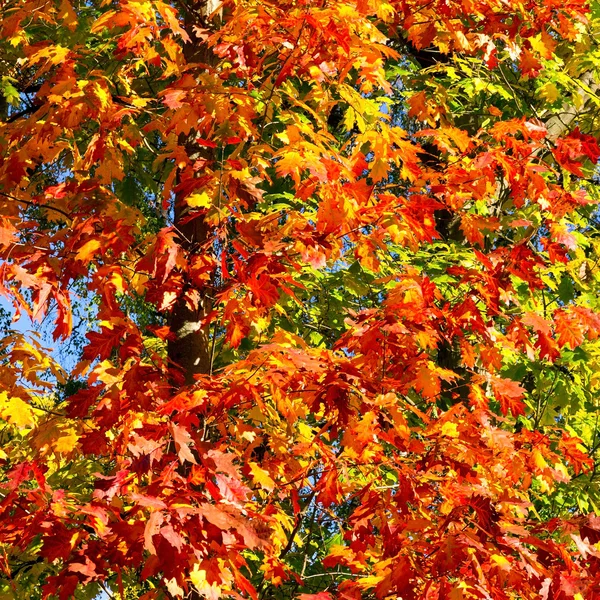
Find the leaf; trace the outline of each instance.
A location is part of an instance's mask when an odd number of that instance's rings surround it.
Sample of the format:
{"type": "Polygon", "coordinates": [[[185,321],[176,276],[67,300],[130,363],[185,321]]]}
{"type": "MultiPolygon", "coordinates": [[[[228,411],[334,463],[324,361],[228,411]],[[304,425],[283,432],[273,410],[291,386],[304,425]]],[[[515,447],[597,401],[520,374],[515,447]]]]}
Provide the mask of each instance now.
{"type": "Polygon", "coordinates": [[[164,521],[164,517],[161,511],[155,511],[151,513],[149,518],[146,522],[144,529],[144,547],[152,554],[156,555],[156,549],[153,542],[153,537],[158,534],[161,526],[164,521]]]}
{"type": "Polygon", "coordinates": [[[460,227],[468,241],[472,244],[476,244],[483,248],[485,240],[484,235],[484,231],[495,231],[501,226],[496,217],[485,217],[468,213],[462,216],[460,227]]]}
{"type": "Polygon", "coordinates": [[[248,465],[251,471],[254,482],[261,486],[264,489],[268,491],[273,491],[275,487],[275,483],[266,470],[261,468],[257,463],[253,462],[249,462],[248,465]]]}
{"type": "Polygon", "coordinates": [[[77,16],[72,6],[68,0],[61,0],[61,1],[57,17],[69,30],[74,31],[77,27],[78,21],[77,16]]]}
{"type": "Polygon", "coordinates": [[[0,247],[4,247],[8,248],[17,241],[17,230],[8,219],[0,219],[0,247]]]}
{"type": "Polygon", "coordinates": [[[554,103],[559,97],[559,91],[556,86],[553,82],[548,82],[538,89],[538,94],[543,98],[550,104],[554,103]]]}
{"type": "Polygon", "coordinates": [[[370,170],[370,176],[373,182],[376,183],[386,178],[389,171],[389,165],[385,159],[381,158],[376,158],[371,165],[370,170]]]}
{"type": "Polygon", "coordinates": [[[185,543],[185,539],[178,533],[174,530],[172,526],[167,525],[160,528],[160,534],[179,552],[184,547],[185,543]]]}
{"type": "Polygon", "coordinates": [[[522,322],[526,325],[531,326],[534,330],[539,332],[549,337],[552,333],[549,322],[543,317],[535,313],[531,312],[528,312],[523,315],[522,322]]]}
{"type": "Polygon", "coordinates": [[[524,404],[521,400],[525,391],[523,387],[516,382],[509,379],[493,376],[491,376],[491,383],[494,394],[499,402],[503,414],[506,415],[510,411],[514,417],[525,413],[525,408],[524,404]]]}
{"type": "Polygon", "coordinates": [[[558,342],[559,346],[567,346],[573,349],[579,346],[583,342],[585,332],[584,328],[574,315],[558,310],[554,315],[556,332],[558,336],[558,342]]]}
{"type": "Polygon", "coordinates": [[[103,360],[108,359],[111,355],[114,349],[122,345],[124,331],[124,327],[120,326],[108,327],[110,326],[103,326],[100,332],[91,332],[86,334],[89,344],[84,348],[83,355],[84,359],[92,360],[96,358],[103,360]]]}
{"type": "Polygon", "coordinates": [[[248,279],[247,284],[257,302],[267,307],[274,305],[279,300],[279,291],[267,276],[261,275],[256,276],[248,279]]]}
{"type": "Polygon", "coordinates": [[[101,244],[100,240],[96,239],[89,240],[78,249],[76,256],[77,260],[84,262],[89,262],[93,257],[97,251],[101,248],[101,244]]]}
{"type": "Polygon", "coordinates": [[[588,455],[585,447],[579,438],[569,435],[563,432],[562,436],[558,443],[560,449],[567,460],[572,466],[576,475],[592,468],[594,464],[592,458],[588,455]]]}
{"type": "Polygon", "coordinates": [[[212,205],[212,200],[209,195],[205,192],[200,192],[187,197],[186,200],[187,205],[193,208],[207,208],[212,205]]]}
{"type": "Polygon", "coordinates": [[[75,428],[59,422],[55,419],[51,419],[43,423],[39,424],[32,433],[31,440],[31,445],[44,455],[50,452],[60,456],[68,456],[75,450],[80,436],[75,428]]]}
{"type": "Polygon", "coordinates": [[[18,83],[15,79],[9,76],[2,76],[0,79],[0,91],[5,100],[10,104],[14,106],[18,106],[20,102],[20,95],[18,90],[13,84],[18,83]]]}
{"type": "Polygon", "coordinates": [[[75,448],[79,439],[79,435],[74,428],[69,428],[62,431],[60,435],[55,440],[53,446],[54,452],[61,455],[67,455],[74,451],[75,448]]]}
{"type": "Polygon", "coordinates": [[[192,439],[187,429],[172,422],[170,425],[171,432],[179,458],[182,463],[187,462],[198,464],[193,454],[190,449],[190,444],[192,444],[192,439]]]}
{"type": "Polygon", "coordinates": [[[490,557],[491,561],[498,567],[503,570],[510,571],[511,567],[511,563],[505,556],[498,554],[492,554],[490,557]]]}
{"type": "Polygon", "coordinates": [[[29,404],[28,404],[18,397],[9,397],[5,391],[0,392],[0,417],[4,420],[18,427],[31,427],[35,422],[35,417],[32,409],[29,404]]]}

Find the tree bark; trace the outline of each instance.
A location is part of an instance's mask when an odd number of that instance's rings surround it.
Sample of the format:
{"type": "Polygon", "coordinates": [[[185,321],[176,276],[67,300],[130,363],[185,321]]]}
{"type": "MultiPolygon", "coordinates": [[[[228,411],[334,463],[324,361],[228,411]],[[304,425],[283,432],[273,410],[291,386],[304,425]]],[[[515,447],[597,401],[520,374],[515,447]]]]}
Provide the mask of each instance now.
{"type": "MultiPolygon", "coordinates": [[[[193,384],[196,375],[210,373],[212,363],[209,325],[204,321],[211,308],[210,303],[205,290],[198,290],[200,297],[197,305],[193,308],[183,295],[177,302],[170,316],[170,326],[175,338],[168,343],[168,360],[179,372],[182,377],[173,377],[174,384],[182,383],[187,386],[193,384]]],[[[221,4],[219,0],[202,0],[181,6],[184,19],[184,27],[192,41],[184,45],[183,52],[187,63],[197,63],[213,67],[217,58],[205,42],[198,42],[194,27],[209,28],[208,18],[215,13],[221,4]]],[[[187,254],[204,250],[209,243],[210,229],[203,218],[199,216],[190,221],[186,219],[187,207],[185,194],[179,193],[175,196],[174,219],[174,226],[179,235],[179,243],[187,254]]],[[[213,159],[211,148],[199,150],[195,143],[196,132],[193,130],[179,141],[190,158],[198,158],[213,159]]]]}
{"type": "MultiPolygon", "coordinates": [[[[184,296],[177,301],[170,319],[170,328],[176,337],[168,343],[168,352],[169,362],[182,374],[182,381],[184,385],[193,385],[196,375],[210,373],[211,367],[210,337],[209,324],[204,321],[210,309],[210,303],[207,298],[205,290],[198,290],[200,295],[197,307],[190,307],[184,296]]],[[[174,224],[180,235],[180,245],[189,253],[204,247],[208,239],[210,232],[203,218],[199,217],[190,222],[183,222],[182,211],[183,198],[176,198],[175,215],[174,224]]],[[[180,379],[175,376],[174,380],[180,379]]]]}
{"type": "MultiPolygon", "coordinates": [[[[168,344],[168,361],[178,373],[172,379],[174,387],[193,384],[196,375],[210,374],[212,365],[210,330],[206,317],[212,308],[206,289],[200,289],[197,306],[192,307],[185,297],[185,292],[178,300],[170,316],[169,323],[172,332],[175,336],[168,344]]],[[[183,52],[187,63],[198,63],[209,67],[214,65],[217,58],[207,44],[198,40],[194,30],[196,26],[206,29],[211,28],[208,19],[218,8],[221,3],[217,0],[201,0],[195,3],[191,0],[189,4],[180,5],[184,20],[184,26],[192,42],[184,45],[183,52]]],[[[184,191],[175,195],[174,218],[174,226],[179,238],[179,243],[188,256],[195,252],[209,252],[211,230],[204,217],[198,216],[190,220],[184,191]]],[[[209,161],[214,159],[211,149],[205,148],[199,149],[196,143],[196,133],[193,129],[189,134],[180,138],[179,142],[185,149],[186,153],[190,159],[204,158],[209,161]]],[[[188,600],[200,600],[203,596],[196,590],[190,586],[184,597],[188,600]]],[[[166,591],[167,597],[174,598],[170,593],[166,591]]]]}

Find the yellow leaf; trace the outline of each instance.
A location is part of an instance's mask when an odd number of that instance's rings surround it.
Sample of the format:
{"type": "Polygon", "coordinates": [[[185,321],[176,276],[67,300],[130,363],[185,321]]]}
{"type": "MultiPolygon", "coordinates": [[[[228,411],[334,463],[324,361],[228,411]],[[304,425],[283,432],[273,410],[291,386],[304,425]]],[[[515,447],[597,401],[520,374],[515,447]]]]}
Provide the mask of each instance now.
{"type": "Polygon", "coordinates": [[[457,428],[457,424],[449,421],[443,424],[441,430],[442,435],[449,437],[455,438],[459,437],[458,429],[457,428]]]}
{"type": "Polygon", "coordinates": [[[298,151],[286,151],[281,158],[276,164],[276,170],[279,175],[283,177],[288,175],[292,177],[296,185],[300,185],[300,174],[304,167],[304,158],[298,151]]]}
{"type": "Polygon", "coordinates": [[[186,198],[187,205],[193,208],[206,208],[212,205],[212,200],[209,195],[205,191],[200,193],[196,193],[191,195],[186,198]]]}
{"type": "Polygon", "coordinates": [[[559,96],[558,90],[555,84],[551,82],[549,82],[544,85],[538,90],[539,95],[550,103],[555,102],[559,96]]]}
{"type": "Polygon", "coordinates": [[[556,43],[546,32],[533,36],[528,38],[530,44],[533,50],[539,54],[542,58],[547,59],[551,59],[556,43]]]}
{"type": "Polygon", "coordinates": [[[208,598],[219,598],[221,595],[221,587],[215,582],[209,583],[206,578],[206,570],[200,569],[197,563],[196,563],[189,575],[190,580],[195,587],[202,596],[208,598]]]}
{"type": "Polygon", "coordinates": [[[114,271],[111,271],[109,278],[109,282],[116,288],[117,292],[121,293],[125,291],[125,285],[124,280],[122,274],[114,271]]]}
{"type": "Polygon", "coordinates": [[[26,41],[26,37],[24,36],[22,32],[18,32],[17,34],[9,38],[9,41],[11,45],[15,47],[21,44],[26,41]]]}
{"type": "Polygon", "coordinates": [[[122,149],[126,151],[127,153],[132,154],[136,151],[134,149],[126,140],[122,139],[118,139],[117,142],[118,146],[122,149]]]}
{"type": "Polygon", "coordinates": [[[29,405],[20,398],[12,397],[9,398],[6,392],[0,392],[0,417],[6,421],[19,427],[26,427],[31,426],[35,423],[35,419],[33,411],[29,405]]]}
{"type": "Polygon", "coordinates": [[[303,421],[298,421],[298,429],[300,436],[301,441],[311,441],[316,437],[311,427],[303,421]]]}
{"type": "Polygon", "coordinates": [[[377,576],[373,576],[363,577],[357,580],[357,583],[359,587],[365,590],[373,588],[377,586],[385,577],[385,575],[379,575],[377,576]]]}
{"type": "Polygon", "coordinates": [[[385,22],[387,23],[392,22],[396,11],[393,5],[386,2],[384,2],[376,5],[377,16],[385,22]]]}
{"type": "Polygon", "coordinates": [[[199,569],[197,564],[195,564],[193,569],[190,573],[190,580],[195,586],[202,585],[206,580],[206,571],[202,569],[199,569]]]}
{"type": "Polygon", "coordinates": [[[491,559],[497,566],[503,570],[509,570],[511,564],[509,560],[505,557],[501,555],[497,554],[492,554],[491,559]]]}
{"type": "Polygon", "coordinates": [[[351,107],[349,107],[345,114],[344,120],[344,124],[346,131],[351,131],[353,128],[356,121],[356,111],[351,107]]]}
{"type": "Polygon", "coordinates": [[[290,140],[287,132],[283,132],[275,134],[275,138],[276,137],[281,140],[284,144],[288,145],[290,144],[290,140]]]}
{"type": "Polygon", "coordinates": [[[533,449],[532,456],[534,463],[538,469],[542,470],[547,469],[548,465],[543,456],[537,449],[533,449]]]}
{"type": "Polygon", "coordinates": [[[76,259],[83,262],[86,262],[92,259],[97,250],[101,248],[101,242],[97,239],[91,239],[84,244],[78,251],[76,255],[76,259]]]}
{"type": "Polygon", "coordinates": [[[38,51],[29,58],[29,63],[33,65],[44,59],[48,59],[49,65],[56,65],[62,63],[70,52],[69,48],[58,45],[50,45],[38,51]]]}
{"type": "Polygon", "coordinates": [[[143,108],[149,104],[150,100],[150,99],[138,97],[136,97],[129,100],[131,104],[137,108],[143,108]]]}
{"type": "Polygon", "coordinates": [[[101,109],[105,109],[110,106],[112,101],[111,96],[107,89],[101,85],[97,82],[93,82],[93,87],[94,93],[100,102],[101,109]]]}
{"type": "Polygon", "coordinates": [[[56,419],[52,419],[39,425],[34,431],[30,437],[30,444],[34,448],[43,456],[52,453],[59,455],[66,455],[71,453],[74,449],[78,441],[79,436],[74,428],[58,423],[56,419]]]}
{"type": "Polygon", "coordinates": [[[251,471],[254,482],[259,484],[262,488],[268,491],[272,491],[275,487],[275,483],[273,479],[269,476],[268,472],[260,467],[257,463],[253,462],[249,462],[249,466],[251,471]]]}
{"type": "Polygon", "coordinates": [[[75,448],[79,439],[79,437],[74,428],[68,428],[63,431],[61,431],[59,437],[56,438],[53,445],[53,449],[56,454],[70,454],[75,448]]]}

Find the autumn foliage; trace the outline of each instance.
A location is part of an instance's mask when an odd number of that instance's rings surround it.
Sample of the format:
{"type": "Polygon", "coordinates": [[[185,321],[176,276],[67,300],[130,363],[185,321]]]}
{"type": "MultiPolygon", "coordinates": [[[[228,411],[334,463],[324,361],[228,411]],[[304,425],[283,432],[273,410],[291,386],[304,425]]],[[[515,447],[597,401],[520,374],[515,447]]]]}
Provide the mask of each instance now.
{"type": "Polygon", "coordinates": [[[13,312],[0,341],[0,598],[95,598],[103,590],[118,599],[223,598],[326,600],[392,599],[594,600],[600,597],[600,494],[595,478],[600,458],[600,305],[597,129],[600,5],[582,0],[320,0],[199,2],[147,0],[9,0],[0,9],[0,293],[13,312]]]}

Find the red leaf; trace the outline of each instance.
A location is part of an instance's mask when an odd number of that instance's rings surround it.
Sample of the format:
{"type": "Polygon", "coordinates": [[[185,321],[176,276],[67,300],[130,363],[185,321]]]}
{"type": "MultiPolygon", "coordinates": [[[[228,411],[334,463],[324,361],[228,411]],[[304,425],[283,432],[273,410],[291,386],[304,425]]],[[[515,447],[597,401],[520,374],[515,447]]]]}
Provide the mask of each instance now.
{"type": "Polygon", "coordinates": [[[6,219],[0,219],[0,247],[8,247],[12,245],[17,239],[17,231],[15,227],[6,219]]]}
{"type": "Polygon", "coordinates": [[[257,301],[265,307],[270,307],[274,305],[279,298],[279,291],[268,276],[262,274],[257,277],[250,278],[247,283],[257,301]]]}
{"type": "Polygon", "coordinates": [[[562,437],[558,443],[559,448],[565,457],[567,461],[571,464],[576,475],[583,471],[587,471],[593,467],[594,463],[591,457],[578,447],[582,445],[582,440],[576,437],[569,436],[566,432],[562,432],[562,437]]]}
{"type": "Polygon", "coordinates": [[[554,315],[556,332],[558,336],[558,343],[560,347],[567,346],[573,349],[581,345],[584,340],[585,334],[585,330],[583,326],[576,316],[561,309],[556,311],[554,315]]]}
{"type": "Polygon", "coordinates": [[[524,404],[521,399],[525,391],[518,383],[512,380],[495,376],[491,376],[491,383],[495,396],[499,402],[503,414],[506,415],[510,410],[513,416],[524,414],[524,404]]]}
{"type": "Polygon", "coordinates": [[[173,437],[180,461],[183,463],[187,461],[197,465],[197,462],[189,447],[192,443],[192,439],[188,431],[183,427],[171,422],[170,425],[171,432],[173,437]]]}
{"type": "Polygon", "coordinates": [[[107,359],[111,356],[113,349],[121,346],[123,342],[125,328],[121,326],[115,326],[112,330],[107,327],[102,327],[100,332],[92,332],[85,334],[90,343],[84,347],[82,356],[84,360],[95,360],[97,357],[100,361],[107,359]]]}

